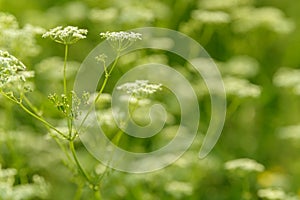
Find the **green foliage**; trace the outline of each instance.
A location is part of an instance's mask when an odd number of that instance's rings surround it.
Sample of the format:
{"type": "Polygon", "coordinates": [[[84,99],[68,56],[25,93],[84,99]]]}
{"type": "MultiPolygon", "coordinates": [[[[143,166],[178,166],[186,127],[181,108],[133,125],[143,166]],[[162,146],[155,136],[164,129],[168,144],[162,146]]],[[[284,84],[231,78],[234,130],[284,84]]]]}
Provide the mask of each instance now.
{"type": "MultiPolygon", "coordinates": [[[[299,14],[300,3],[294,1],[214,0],[142,1],[138,0],[110,1],[68,1],[0,0],[0,120],[0,200],[39,199],[196,199],[222,200],[233,199],[299,199],[299,189],[300,179],[298,155],[299,149],[299,112],[300,76],[298,55],[299,47],[299,14]],[[135,66],[145,63],[159,63],[171,66],[189,79],[197,94],[201,111],[201,120],[199,124],[199,133],[191,149],[172,165],[160,171],[146,174],[127,174],[113,170],[103,165],[89,154],[79,139],[79,134],[85,131],[74,127],[73,121],[81,117],[80,106],[97,107],[97,119],[109,139],[121,148],[135,152],[148,152],[156,150],[170,142],[175,137],[181,117],[178,102],[166,88],[159,84],[152,84],[147,79],[126,83],[118,87],[124,94],[124,100],[130,99],[130,113],[137,124],[147,125],[150,120],[148,113],[152,105],[160,103],[166,106],[168,112],[165,127],[160,133],[151,138],[143,140],[128,136],[119,130],[112,115],[111,102],[111,92],[118,78],[135,66]],[[228,106],[226,123],[220,141],[206,159],[200,160],[197,155],[211,116],[209,95],[204,81],[199,79],[189,64],[176,55],[160,51],[144,50],[119,57],[113,65],[107,65],[108,55],[100,54],[95,59],[104,70],[105,74],[99,82],[98,94],[76,94],[71,87],[80,64],[90,51],[105,38],[118,54],[143,37],[138,33],[119,31],[144,26],[164,27],[183,32],[197,41],[206,49],[217,64],[222,75],[227,95],[228,106]],[[51,39],[59,44],[51,43],[51,39]]],[[[169,41],[160,41],[166,46],[169,41]]]]}

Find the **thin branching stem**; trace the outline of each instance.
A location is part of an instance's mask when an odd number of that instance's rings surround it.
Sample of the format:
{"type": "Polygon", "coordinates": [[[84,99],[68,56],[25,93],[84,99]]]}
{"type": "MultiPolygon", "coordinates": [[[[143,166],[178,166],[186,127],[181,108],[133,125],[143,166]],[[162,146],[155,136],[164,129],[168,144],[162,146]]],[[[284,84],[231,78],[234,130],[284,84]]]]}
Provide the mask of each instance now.
{"type": "Polygon", "coordinates": [[[108,81],[110,75],[117,64],[119,57],[120,53],[119,51],[114,62],[112,66],[107,75],[105,75],[105,78],[101,87],[92,105],[90,106],[88,111],[84,117],[80,125],[77,130],[79,131],[77,131],[78,133],[87,119],[90,113],[92,112],[94,104],[97,102],[103,92],[104,89],[108,81]]]}
{"type": "Polygon", "coordinates": [[[85,178],[88,183],[92,184],[92,181],[91,180],[87,174],[82,167],[79,161],[74,145],[74,141],[72,140],[70,141],[69,142],[69,147],[72,153],[72,155],[79,171],[84,178],[85,178]]]}
{"type": "Polygon", "coordinates": [[[40,116],[39,116],[33,112],[31,111],[20,102],[13,98],[12,98],[6,94],[2,92],[1,93],[2,95],[13,102],[17,104],[27,113],[44,124],[47,127],[53,130],[63,137],[63,138],[68,139],[65,135],[51,124],[44,119],[40,116]]]}

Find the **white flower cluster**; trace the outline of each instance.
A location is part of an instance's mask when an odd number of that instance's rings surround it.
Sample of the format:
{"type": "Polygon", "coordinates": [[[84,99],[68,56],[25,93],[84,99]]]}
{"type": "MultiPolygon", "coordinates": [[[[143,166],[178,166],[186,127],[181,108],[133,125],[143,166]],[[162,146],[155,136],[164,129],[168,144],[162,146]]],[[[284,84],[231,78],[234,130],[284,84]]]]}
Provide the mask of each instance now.
{"type": "Polygon", "coordinates": [[[291,139],[293,141],[299,141],[300,139],[300,125],[298,124],[299,125],[294,125],[282,127],[278,130],[279,137],[282,139],[291,139]]]}
{"type": "Polygon", "coordinates": [[[227,95],[237,96],[241,98],[252,97],[252,98],[256,98],[260,96],[261,92],[261,88],[258,86],[249,82],[248,80],[234,77],[232,76],[228,76],[230,77],[225,77],[223,80],[224,82],[227,95]]]}
{"type": "Polygon", "coordinates": [[[119,90],[125,91],[128,94],[138,98],[143,98],[156,92],[157,91],[162,89],[162,84],[157,84],[149,83],[149,81],[147,80],[137,80],[134,82],[129,82],[121,85],[116,88],[119,90]]]}
{"type": "Polygon", "coordinates": [[[95,57],[95,58],[97,62],[100,62],[105,63],[106,59],[107,59],[107,55],[105,54],[101,54],[95,57]]]}
{"type": "Polygon", "coordinates": [[[279,9],[274,7],[254,7],[255,1],[251,0],[199,0],[198,8],[192,14],[192,18],[181,26],[182,31],[189,34],[194,33],[196,29],[196,31],[201,31],[203,24],[212,25],[219,25],[226,24],[230,23],[232,31],[239,33],[245,33],[262,29],[270,31],[279,34],[285,34],[289,33],[295,29],[295,23],[291,19],[287,18],[283,12],[279,9]]]}
{"type": "Polygon", "coordinates": [[[0,48],[9,52],[19,58],[23,59],[27,57],[31,57],[36,55],[40,52],[40,48],[36,41],[36,36],[44,32],[44,28],[37,27],[27,24],[22,28],[20,28],[18,22],[14,16],[8,13],[0,13],[0,48]]]}
{"type": "Polygon", "coordinates": [[[1,30],[6,29],[17,29],[19,27],[16,17],[8,13],[6,13],[0,12],[0,28],[1,30]]]}
{"type": "Polygon", "coordinates": [[[257,60],[249,56],[245,55],[238,55],[240,56],[235,56],[233,57],[225,63],[220,63],[221,67],[220,69],[222,72],[223,73],[239,77],[244,78],[248,78],[253,77],[258,73],[259,69],[259,64],[257,60]]]}
{"type": "Polygon", "coordinates": [[[28,71],[24,71],[26,68],[24,64],[16,58],[8,53],[8,52],[0,50],[0,87],[1,89],[6,86],[13,82],[20,81],[25,82],[27,77],[28,78],[29,78],[33,76],[33,73],[28,71]]]}
{"type": "Polygon", "coordinates": [[[297,95],[300,95],[300,71],[299,69],[281,68],[275,73],[273,80],[273,82],[276,86],[280,87],[289,88],[297,95]]]}
{"type": "Polygon", "coordinates": [[[193,187],[190,183],[186,182],[172,181],[167,185],[165,189],[166,191],[167,192],[175,197],[177,198],[175,199],[181,199],[186,196],[192,195],[193,191],[193,187]]]}
{"type": "Polygon", "coordinates": [[[225,163],[225,169],[228,170],[232,171],[237,170],[241,170],[247,172],[260,172],[264,171],[264,166],[261,164],[252,159],[246,158],[242,158],[240,159],[232,160],[225,163]]]}
{"type": "Polygon", "coordinates": [[[10,168],[6,169],[2,169],[0,163],[0,199],[15,199],[13,200],[22,199],[27,199],[40,198],[44,199],[48,195],[49,189],[49,185],[45,181],[43,177],[36,175],[32,176],[33,182],[34,183],[19,185],[21,184],[15,184],[15,177],[18,173],[16,169],[10,168]]]}
{"type": "Polygon", "coordinates": [[[234,11],[232,15],[235,21],[233,25],[233,27],[234,31],[238,32],[243,33],[259,28],[263,28],[279,34],[284,34],[289,33],[294,30],[295,26],[294,22],[287,18],[286,18],[284,13],[280,10],[278,8],[268,7],[255,8],[251,7],[244,7],[246,8],[241,8],[234,11]]]}
{"type": "Polygon", "coordinates": [[[258,194],[259,197],[264,199],[273,200],[286,200],[286,195],[284,191],[280,189],[271,188],[268,188],[264,189],[260,189],[257,194],[258,194]]]}
{"type": "Polygon", "coordinates": [[[225,12],[221,11],[211,11],[201,10],[197,10],[192,13],[192,17],[195,19],[207,24],[225,24],[230,22],[231,20],[231,19],[230,15],[225,12]]]}
{"type": "Polygon", "coordinates": [[[121,51],[127,48],[133,44],[133,42],[137,41],[138,40],[142,40],[142,34],[133,32],[126,32],[122,31],[118,32],[108,32],[108,31],[104,33],[100,33],[100,36],[110,42],[111,46],[115,49],[119,51],[121,51]]]}
{"type": "Polygon", "coordinates": [[[42,35],[43,38],[45,38],[49,37],[56,42],[67,45],[73,44],[82,39],[85,39],[88,32],[86,29],[80,29],[77,27],[72,26],[68,26],[63,28],[62,26],[58,26],[58,27],[51,29],[47,32],[42,35]]]}
{"type": "Polygon", "coordinates": [[[199,6],[206,9],[216,10],[221,9],[219,10],[231,9],[235,7],[242,6],[246,6],[252,4],[253,0],[221,0],[223,1],[217,0],[203,0],[199,1],[199,6]]]}
{"type": "Polygon", "coordinates": [[[143,36],[139,33],[131,32],[126,32],[122,31],[118,32],[110,32],[108,31],[104,33],[100,33],[100,36],[105,39],[111,41],[119,41],[121,42],[125,40],[134,41],[143,39],[140,37],[143,36]]]}

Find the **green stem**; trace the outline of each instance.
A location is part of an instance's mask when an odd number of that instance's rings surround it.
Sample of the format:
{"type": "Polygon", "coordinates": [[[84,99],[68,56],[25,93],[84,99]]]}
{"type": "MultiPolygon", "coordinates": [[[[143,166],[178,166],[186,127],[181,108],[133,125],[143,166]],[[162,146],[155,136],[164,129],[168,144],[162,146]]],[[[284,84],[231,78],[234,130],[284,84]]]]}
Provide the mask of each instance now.
{"type": "Polygon", "coordinates": [[[32,104],[28,98],[24,95],[23,98],[26,103],[29,107],[31,110],[32,108],[32,112],[33,110],[35,114],[41,116],[39,114],[39,110],[32,104]]]}
{"type": "Polygon", "coordinates": [[[83,186],[82,185],[78,185],[78,187],[74,197],[74,200],[80,200],[81,199],[83,186]]]}
{"type": "Polygon", "coordinates": [[[68,100],[69,104],[70,107],[67,110],[67,121],[69,133],[68,137],[69,137],[70,140],[72,137],[72,119],[70,115],[72,110],[72,96],[70,97],[68,96],[67,85],[67,66],[68,50],[68,44],[65,44],[65,52],[64,59],[63,76],[64,93],[68,100]]]}
{"type": "Polygon", "coordinates": [[[95,197],[96,200],[101,200],[102,199],[101,195],[100,190],[96,190],[94,193],[95,197]]]}
{"type": "Polygon", "coordinates": [[[235,113],[238,108],[240,104],[241,103],[239,98],[235,97],[233,97],[233,99],[228,108],[227,109],[227,113],[226,111],[227,115],[227,118],[231,117],[233,114],[234,113],[235,113]]]}
{"type": "Polygon", "coordinates": [[[202,47],[203,46],[204,46],[208,44],[214,32],[214,29],[212,27],[208,26],[203,26],[203,28],[204,28],[200,39],[202,47]]]}
{"type": "Polygon", "coordinates": [[[80,130],[85,122],[87,118],[92,111],[93,110],[93,106],[98,100],[103,92],[104,89],[108,81],[109,77],[116,65],[118,61],[120,53],[118,52],[117,56],[111,68],[108,73],[108,74],[105,75],[105,78],[101,87],[92,105],[90,106],[88,111],[82,121],[79,127],[77,132],[80,132],[80,130]]]}
{"type": "Polygon", "coordinates": [[[108,76],[106,76],[101,88],[100,89],[98,94],[96,98],[95,99],[94,103],[95,103],[97,102],[105,87],[107,83],[108,79],[116,65],[118,61],[120,53],[118,53],[116,58],[112,66],[107,75],[108,76]]]}
{"type": "Polygon", "coordinates": [[[92,183],[92,182],[86,173],[83,169],[78,159],[75,148],[74,147],[74,141],[69,141],[69,147],[72,153],[72,155],[79,171],[86,180],[88,183],[92,183]]]}
{"type": "MultiPolygon", "coordinates": [[[[124,132],[123,132],[121,128],[113,137],[111,140],[116,146],[118,146],[121,138],[122,137],[124,132]]],[[[99,177],[98,182],[100,182],[105,176],[107,174],[110,172],[110,168],[108,168],[109,163],[110,165],[111,160],[110,160],[106,166],[105,170],[101,176],[99,177]]],[[[135,104],[134,104],[131,110],[130,114],[132,115],[136,108],[137,108],[138,104],[138,102],[135,104]]],[[[127,124],[130,118],[130,115],[129,118],[123,123],[126,124],[127,124]]],[[[111,157],[111,159],[113,158],[115,151],[113,151],[111,157]]]]}
{"type": "Polygon", "coordinates": [[[68,46],[66,43],[65,48],[64,62],[63,73],[63,79],[64,89],[64,93],[67,97],[67,77],[66,75],[67,71],[66,73],[67,65],[68,50],[68,46]]]}
{"type": "Polygon", "coordinates": [[[2,92],[1,93],[2,95],[11,101],[17,104],[27,113],[44,124],[47,127],[53,130],[66,139],[68,139],[62,132],[57,129],[52,125],[44,119],[41,117],[37,115],[24,106],[21,102],[19,102],[13,98],[10,97],[6,94],[2,92]]]}
{"type": "Polygon", "coordinates": [[[67,137],[61,132],[48,122],[39,116],[35,114],[26,108],[23,104],[19,103],[18,105],[26,112],[33,117],[40,121],[46,126],[52,129],[58,133],[60,135],[66,139],[68,139],[68,137],[67,137]]]}

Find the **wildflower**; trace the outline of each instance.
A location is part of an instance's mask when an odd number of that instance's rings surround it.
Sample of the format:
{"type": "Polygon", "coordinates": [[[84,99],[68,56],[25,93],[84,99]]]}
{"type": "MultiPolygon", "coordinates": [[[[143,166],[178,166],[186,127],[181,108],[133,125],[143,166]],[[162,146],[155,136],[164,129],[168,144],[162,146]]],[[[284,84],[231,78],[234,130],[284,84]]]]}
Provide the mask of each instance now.
{"type": "Polygon", "coordinates": [[[273,80],[273,82],[276,86],[281,87],[290,88],[296,95],[300,95],[300,70],[298,69],[280,68],[275,74],[273,80]]]}
{"type": "Polygon", "coordinates": [[[141,33],[128,32],[121,31],[119,32],[112,32],[100,33],[100,37],[101,35],[103,39],[104,38],[110,41],[119,41],[121,42],[125,40],[134,41],[143,39],[141,38],[141,33]]]}
{"type": "Polygon", "coordinates": [[[0,12],[0,30],[5,29],[17,29],[19,27],[16,17],[8,13],[6,13],[0,12]]]}
{"type": "Polygon", "coordinates": [[[230,22],[231,20],[230,15],[226,13],[221,11],[211,11],[197,10],[192,13],[193,18],[202,22],[206,24],[225,24],[230,22]]]}
{"type": "MultiPolygon", "coordinates": [[[[63,59],[60,57],[49,57],[43,60],[35,66],[36,72],[38,75],[39,73],[40,78],[47,80],[51,80],[51,84],[48,84],[48,86],[55,84],[55,88],[56,86],[56,81],[58,81],[62,80],[63,76],[61,75],[60,66],[62,66],[64,63],[63,59]]],[[[68,61],[67,64],[68,66],[66,75],[68,79],[74,76],[78,69],[80,65],[80,63],[75,61],[68,61]]]]}
{"type": "Polygon", "coordinates": [[[290,139],[294,141],[299,140],[300,138],[300,125],[292,125],[290,126],[286,126],[279,129],[279,137],[282,139],[290,139]]]}
{"type": "Polygon", "coordinates": [[[70,26],[68,26],[64,28],[62,26],[58,26],[58,27],[52,29],[42,35],[43,38],[45,38],[49,37],[56,42],[67,45],[73,44],[82,39],[85,39],[88,31],[85,29],[78,29],[78,27],[70,26]]]}
{"type": "Polygon", "coordinates": [[[105,62],[107,58],[108,57],[104,54],[101,54],[95,57],[96,61],[100,62],[105,63],[105,62]]]}
{"type": "Polygon", "coordinates": [[[18,81],[26,82],[26,78],[29,78],[33,76],[33,73],[31,72],[25,72],[26,67],[25,66],[23,63],[13,56],[11,55],[6,51],[4,51],[0,50],[0,88],[2,88],[8,85],[13,82],[18,81]]]}
{"type": "Polygon", "coordinates": [[[203,0],[199,2],[200,6],[201,7],[207,9],[215,10],[220,9],[229,9],[240,6],[248,5],[254,2],[252,1],[254,0],[221,0],[223,1],[217,0],[203,0]]]}
{"type": "Polygon", "coordinates": [[[232,58],[224,64],[223,68],[221,70],[227,74],[234,75],[241,77],[245,77],[246,78],[255,76],[257,74],[259,67],[257,60],[251,57],[242,55],[243,56],[237,56],[232,58]]]}
{"type": "Polygon", "coordinates": [[[261,92],[261,88],[258,86],[249,82],[248,80],[239,78],[231,77],[225,77],[223,80],[225,85],[226,93],[229,95],[237,96],[243,98],[249,97],[256,98],[260,96],[261,92]]]}
{"type": "Polygon", "coordinates": [[[108,31],[104,33],[100,33],[100,36],[108,41],[109,41],[113,48],[118,49],[116,50],[121,51],[127,48],[132,45],[132,43],[138,40],[142,40],[141,34],[140,33],[130,32],[126,32],[122,31],[118,32],[108,32],[108,31]]]}
{"type": "Polygon", "coordinates": [[[240,159],[232,160],[225,163],[225,169],[231,171],[235,170],[239,170],[247,172],[260,172],[264,171],[264,167],[263,165],[259,163],[254,160],[246,158],[242,158],[240,159]]]}
{"type": "Polygon", "coordinates": [[[128,94],[133,96],[137,98],[143,98],[156,92],[157,91],[163,89],[161,88],[162,84],[153,84],[148,82],[150,81],[146,80],[137,80],[134,82],[129,82],[119,86],[116,88],[119,90],[125,91],[128,94]]]}
{"type": "Polygon", "coordinates": [[[109,22],[113,23],[111,22],[116,19],[118,15],[118,10],[115,8],[109,8],[107,9],[92,9],[89,14],[89,17],[92,21],[105,23],[109,22]]]}
{"type": "Polygon", "coordinates": [[[192,195],[193,191],[193,186],[189,183],[185,182],[173,181],[174,182],[170,182],[166,187],[166,191],[172,195],[173,195],[179,199],[185,197],[183,196],[187,196],[192,195]]]}
{"type": "Polygon", "coordinates": [[[243,33],[260,28],[264,28],[271,31],[279,34],[283,34],[290,33],[295,27],[294,23],[289,19],[285,17],[284,13],[280,10],[276,8],[271,7],[253,8],[249,7],[245,7],[245,8],[236,9],[233,13],[234,22],[233,27],[234,31],[238,32],[243,33]]]}
{"type": "Polygon", "coordinates": [[[286,195],[284,191],[280,189],[268,188],[264,189],[260,189],[257,194],[258,194],[259,197],[262,198],[270,200],[286,200],[286,195]]]}

